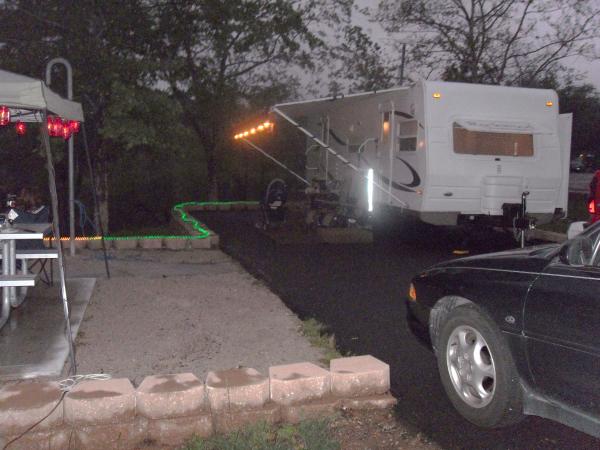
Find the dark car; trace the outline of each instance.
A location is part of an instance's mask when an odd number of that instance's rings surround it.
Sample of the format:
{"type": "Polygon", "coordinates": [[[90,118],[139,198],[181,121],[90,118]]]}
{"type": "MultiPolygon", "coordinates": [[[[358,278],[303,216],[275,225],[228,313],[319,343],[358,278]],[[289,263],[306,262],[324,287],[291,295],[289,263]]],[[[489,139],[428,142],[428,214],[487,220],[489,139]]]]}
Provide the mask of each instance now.
{"type": "Polygon", "coordinates": [[[451,260],[434,266],[416,276],[412,281],[407,302],[408,321],[414,333],[427,341],[435,352],[442,383],[449,398],[460,414],[477,425],[485,427],[498,427],[516,423],[526,415],[538,415],[566,424],[597,437],[600,431],[600,222],[562,245],[555,244],[451,260]]]}

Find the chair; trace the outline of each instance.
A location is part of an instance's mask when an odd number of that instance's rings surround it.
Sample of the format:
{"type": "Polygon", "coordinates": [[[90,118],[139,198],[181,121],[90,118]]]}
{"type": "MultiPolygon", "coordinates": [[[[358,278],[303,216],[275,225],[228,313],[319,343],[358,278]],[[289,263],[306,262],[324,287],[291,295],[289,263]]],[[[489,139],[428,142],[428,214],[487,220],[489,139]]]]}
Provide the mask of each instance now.
{"type": "MultiPolygon", "coordinates": [[[[34,240],[21,240],[17,242],[17,252],[18,256],[17,259],[22,264],[27,264],[27,261],[31,261],[28,270],[33,273],[37,273],[44,284],[51,286],[53,285],[53,260],[56,259],[54,251],[46,249],[42,240],[32,239],[34,240]],[[48,261],[50,266],[47,268],[48,261]]],[[[48,223],[49,219],[49,207],[43,206],[34,211],[16,211],[19,215],[14,222],[18,226],[25,223],[48,223]]]]}
{"type": "Polygon", "coordinates": [[[280,179],[275,179],[270,182],[260,203],[262,214],[263,223],[262,226],[265,230],[273,226],[281,225],[285,220],[286,209],[285,204],[287,200],[288,189],[284,181],[280,179]]]}

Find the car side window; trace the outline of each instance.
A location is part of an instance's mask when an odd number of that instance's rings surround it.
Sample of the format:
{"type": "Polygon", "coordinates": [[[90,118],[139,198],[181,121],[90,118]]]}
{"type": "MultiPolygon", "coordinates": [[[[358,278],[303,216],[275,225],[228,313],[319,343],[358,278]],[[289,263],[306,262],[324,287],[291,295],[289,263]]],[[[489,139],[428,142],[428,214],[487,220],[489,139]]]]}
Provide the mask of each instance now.
{"type": "Polygon", "coordinates": [[[592,243],[593,252],[590,260],[589,265],[596,267],[600,267],[600,229],[589,236],[592,243]]]}

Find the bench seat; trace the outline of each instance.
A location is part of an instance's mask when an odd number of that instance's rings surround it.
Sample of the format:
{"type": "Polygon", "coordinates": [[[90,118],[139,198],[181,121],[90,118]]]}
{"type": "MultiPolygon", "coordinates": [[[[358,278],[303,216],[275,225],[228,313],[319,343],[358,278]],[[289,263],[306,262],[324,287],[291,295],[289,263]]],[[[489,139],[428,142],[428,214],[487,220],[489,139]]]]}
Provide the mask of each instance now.
{"type": "Polygon", "coordinates": [[[37,275],[20,275],[0,275],[0,287],[25,287],[34,286],[37,275]]]}
{"type": "MultiPolygon", "coordinates": [[[[24,249],[22,250],[17,250],[15,259],[19,260],[38,259],[58,259],[58,254],[57,250],[53,249],[24,249]]],[[[0,260],[2,259],[2,255],[0,251],[0,260]]]]}
{"type": "Polygon", "coordinates": [[[58,259],[58,251],[54,249],[26,249],[22,250],[16,250],[16,259],[58,259]]]}

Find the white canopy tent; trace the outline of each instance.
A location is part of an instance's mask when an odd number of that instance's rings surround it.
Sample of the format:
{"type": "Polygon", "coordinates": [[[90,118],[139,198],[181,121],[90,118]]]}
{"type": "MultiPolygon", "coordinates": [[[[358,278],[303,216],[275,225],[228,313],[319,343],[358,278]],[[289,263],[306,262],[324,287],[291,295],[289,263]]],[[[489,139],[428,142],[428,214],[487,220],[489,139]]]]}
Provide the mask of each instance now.
{"type": "MultiPolygon", "coordinates": [[[[43,81],[6,71],[0,69],[0,106],[7,106],[11,111],[11,120],[46,123],[47,116],[51,114],[59,116],[64,120],[84,122],[84,117],[81,104],[65,99],[48,88],[43,81]]],[[[76,373],[76,366],[73,342],[69,317],[69,309],[66,289],[62,248],[60,244],[60,233],[56,184],[48,130],[47,126],[41,126],[40,131],[46,155],[49,180],[49,186],[52,206],[53,232],[58,248],[58,260],[60,280],[60,289],[66,323],[66,337],[69,342],[71,358],[71,372],[76,373]]],[[[106,262],[106,252],[102,238],[105,257],[106,262]]],[[[85,130],[82,126],[83,133],[85,139],[85,130]]],[[[107,275],[109,275],[107,266],[107,275]]]]}
{"type": "Polygon", "coordinates": [[[6,71],[0,69],[0,105],[6,106],[17,110],[15,115],[21,116],[18,120],[27,121],[40,121],[40,115],[42,111],[47,111],[57,115],[68,120],[85,121],[81,104],[63,98],[48,88],[43,81],[6,71]]]}

